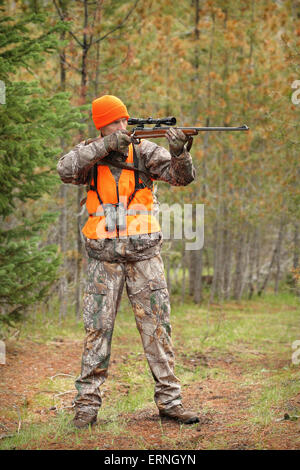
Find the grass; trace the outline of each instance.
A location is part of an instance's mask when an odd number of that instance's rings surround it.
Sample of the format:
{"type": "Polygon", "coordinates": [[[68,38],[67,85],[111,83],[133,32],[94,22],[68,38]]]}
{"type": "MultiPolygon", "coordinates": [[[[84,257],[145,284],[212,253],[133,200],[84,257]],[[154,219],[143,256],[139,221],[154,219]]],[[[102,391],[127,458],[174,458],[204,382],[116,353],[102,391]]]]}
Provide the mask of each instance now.
{"type": "Polygon", "coordinates": [[[260,300],[256,299],[252,301],[242,301],[238,303],[224,303],[221,307],[212,305],[207,309],[194,306],[182,306],[173,311],[173,323],[175,315],[177,324],[175,330],[175,337],[184,344],[188,352],[199,351],[199,341],[203,349],[217,346],[218,353],[238,350],[242,359],[244,355],[248,356],[248,350],[271,352],[281,353],[291,346],[291,342],[298,338],[298,327],[295,318],[300,310],[298,301],[293,296],[282,296],[268,296],[260,300]],[[180,337],[176,332],[180,329],[180,337]]]}
{"type": "MultiPolygon", "coordinates": [[[[104,439],[108,446],[120,445],[118,439],[125,437],[132,441],[137,449],[160,448],[193,449],[200,445],[204,448],[230,448],[233,433],[247,425],[253,436],[252,448],[262,448],[267,444],[259,438],[260,432],[282,417],[286,411],[296,420],[300,413],[300,405],[293,403],[293,399],[299,392],[300,366],[292,363],[292,342],[300,338],[299,327],[299,301],[289,293],[277,295],[268,294],[262,298],[255,298],[250,301],[230,302],[198,306],[191,303],[181,304],[174,297],[172,304],[172,335],[176,356],[176,374],[181,380],[184,395],[188,396],[190,388],[204,384],[211,388],[230,385],[236,390],[248,394],[247,416],[240,420],[236,415],[229,419],[226,405],[217,407],[217,402],[207,401],[202,403],[202,414],[212,414],[216,423],[226,419],[226,432],[220,428],[212,435],[199,437],[194,427],[178,427],[175,434],[160,424],[156,430],[158,443],[150,441],[145,434],[132,434],[130,416],[140,410],[151,409],[155,412],[153,397],[154,386],[152,377],[145,359],[139,335],[128,300],[124,297],[117,317],[113,339],[110,375],[103,387],[105,391],[99,426],[91,431],[74,431],[69,425],[73,410],[63,410],[53,415],[46,414],[53,405],[59,409],[61,403],[59,393],[73,390],[73,377],[42,378],[35,386],[35,392],[29,403],[1,410],[2,417],[15,423],[21,419],[22,425],[19,432],[15,431],[12,437],[0,440],[0,449],[89,447],[95,449],[99,448],[99,438],[104,439]],[[45,410],[45,419],[41,420],[36,410],[45,410]]],[[[18,340],[13,340],[16,348],[28,341],[49,345],[58,340],[81,342],[84,335],[82,322],[78,322],[69,314],[59,324],[57,308],[54,304],[51,312],[33,312],[21,323],[15,323],[15,328],[6,329],[7,336],[14,336],[14,329],[18,330],[18,340]]]]}
{"type": "Polygon", "coordinates": [[[289,411],[291,416],[300,415],[300,407],[289,405],[287,408],[284,404],[288,402],[289,398],[294,396],[299,393],[300,373],[299,367],[297,368],[293,365],[292,365],[284,370],[278,370],[274,369],[267,374],[261,371],[261,377],[257,378],[261,385],[261,390],[253,394],[252,405],[249,409],[249,412],[251,416],[251,421],[256,424],[265,425],[269,424],[280,415],[283,416],[285,412],[289,411]]]}

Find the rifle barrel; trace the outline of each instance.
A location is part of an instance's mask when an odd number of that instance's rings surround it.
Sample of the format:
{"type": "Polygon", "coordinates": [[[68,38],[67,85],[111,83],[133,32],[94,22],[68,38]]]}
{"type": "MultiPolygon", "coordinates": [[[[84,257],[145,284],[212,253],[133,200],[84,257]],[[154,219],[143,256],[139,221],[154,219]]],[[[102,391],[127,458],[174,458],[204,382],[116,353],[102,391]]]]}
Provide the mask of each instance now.
{"type": "MultiPolygon", "coordinates": [[[[165,127],[149,128],[138,129],[136,128],[131,130],[128,134],[139,139],[142,138],[148,139],[155,138],[159,138],[164,136],[167,131],[171,127],[167,127],[163,126],[165,127]]],[[[239,127],[177,127],[181,130],[188,136],[193,136],[197,135],[201,131],[205,132],[208,131],[245,131],[249,130],[248,126],[244,125],[239,127]]]]}
{"type": "Polygon", "coordinates": [[[183,130],[187,130],[206,131],[245,131],[249,130],[249,127],[246,125],[242,125],[244,126],[234,127],[180,127],[179,129],[183,130]]]}
{"type": "MultiPolygon", "coordinates": [[[[174,129],[179,129],[187,133],[192,133],[196,134],[197,132],[204,131],[249,131],[249,127],[246,125],[236,127],[177,127],[174,129]]],[[[167,130],[174,127],[164,126],[163,127],[143,128],[134,128],[129,132],[138,135],[142,135],[143,133],[148,135],[152,134],[153,136],[159,134],[164,135],[167,130]]]]}

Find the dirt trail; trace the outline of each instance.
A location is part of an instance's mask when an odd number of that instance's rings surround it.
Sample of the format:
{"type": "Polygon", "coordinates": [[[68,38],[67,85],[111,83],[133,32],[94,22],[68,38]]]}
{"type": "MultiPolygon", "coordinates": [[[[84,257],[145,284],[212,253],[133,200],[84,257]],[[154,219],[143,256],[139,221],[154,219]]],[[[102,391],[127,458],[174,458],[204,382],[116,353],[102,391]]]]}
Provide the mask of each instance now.
{"type": "MultiPolygon", "coordinates": [[[[70,438],[58,440],[49,436],[41,447],[33,442],[24,448],[67,449],[151,449],[208,449],[215,448],[238,449],[300,449],[300,428],[298,422],[288,421],[277,421],[264,427],[251,423],[248,411],[250,395],[255,391],[255,385],[240,386],[242,379],[241,370],[236,362],[231,357],[216,361],[210,358],[206,359],[208,367],[220,367],[226,370],[226,379],[208,377],[195,382],[183,389],[184,404],[200,411],[200,423],[192,426],[183,426],[167,419],[159,419],[155,405],[134,413],[121,415],[121,419],[126,419],[127,427],[117,435],[106,432],[103,437],[99,431],[103,422],[100,411],[96,428],[97,436],[96,441],[92,439],[89,430],[80,432],[80,443],[70,438]]],[[[20,423],[20,409],[25,406],[36,414],[36,423],[47,421],[56,414],[56,409],[32,406],[35,396],[41,392],[41,383],[59,373],[70,374],[76,376],[80,368],[82,341],[58,340],[46,345],[34,343],[29,341],[7,345],[7,363],[0,368],[1,383],[0,390],[0,435],[3,437],[17,431],[22,426],[21,431],[28,422],[20,423]]],[[[61,398],[61,407],[70,407],[75,394],[69,393],[61,398]]],[[[300,407],[300,393],[289,404],[300,407]]],[[[114,371],[114,360],[112,360],[111,375],[114,371]]],[[[70,412],[70,419],[74,411],[66,409],[70,412]]],[[[262,357],[255,359],[264,361],[262,357]]]]}

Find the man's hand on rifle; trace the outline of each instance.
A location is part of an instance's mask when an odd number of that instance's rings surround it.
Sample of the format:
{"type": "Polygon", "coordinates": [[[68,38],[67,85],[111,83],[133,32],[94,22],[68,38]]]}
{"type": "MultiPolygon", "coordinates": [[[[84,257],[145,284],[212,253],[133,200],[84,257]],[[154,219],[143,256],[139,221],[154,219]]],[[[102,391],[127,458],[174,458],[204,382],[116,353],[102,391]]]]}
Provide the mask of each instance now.
{"type": "Polygon", "coordinates": [[[122,153],[122,154],[126,152],[129,145],[132,141],[130,136],[127,134],[125,130],[117,130],[117,131],[111,134],[104,137],[103,140],[105,148],[108,153],[114,151],[122,153]]]}
{"type": "Polygon", "coordinates": [[[191,142],[192,138],[185,135],[183,131],[179,129],[175,128],[169,128],[166,133],[165,135],[169,143],[170,152],[172,156],[179,156],[183,151],[184,147],[187,142],[189,142],[188,147],[188,151],[191,147],[191,142]]]}

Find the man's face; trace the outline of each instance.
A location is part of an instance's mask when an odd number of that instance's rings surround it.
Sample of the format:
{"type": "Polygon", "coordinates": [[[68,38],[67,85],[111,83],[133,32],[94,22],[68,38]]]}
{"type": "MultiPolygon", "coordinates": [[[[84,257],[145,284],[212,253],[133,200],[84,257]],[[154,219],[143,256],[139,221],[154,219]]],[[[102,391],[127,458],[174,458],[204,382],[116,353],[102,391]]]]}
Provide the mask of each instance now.
{"type": "Polygon", "coordinates": [[[102,137],[109,135],[118,130],[126,130],[127,126],[127,119],[125,118],[121,118],[111,123],[106,126],[101,128],[100,130],[102,137]]]}

